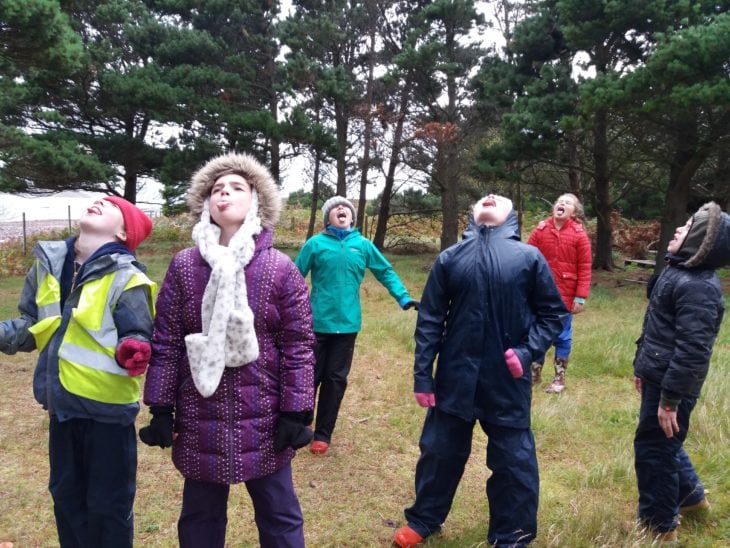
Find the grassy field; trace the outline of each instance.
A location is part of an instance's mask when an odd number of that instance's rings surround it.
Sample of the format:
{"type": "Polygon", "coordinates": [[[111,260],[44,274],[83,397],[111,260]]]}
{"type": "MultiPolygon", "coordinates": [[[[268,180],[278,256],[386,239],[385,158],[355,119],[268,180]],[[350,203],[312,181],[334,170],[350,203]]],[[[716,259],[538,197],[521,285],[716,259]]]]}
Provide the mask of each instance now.
{"type": "MultiPolygon", "coordinates": [[[[574,320],[575,342],[568,377],[568,390],[557,396],[535,391],[532,415],[542,479],[537,547],[650,547],[651,542],[634,524],[636,496],[632,439],[640,400],[631,383],[631,362],[646,303],[643,284],[625,281],[637,278],[637,274],[625,272],[599,276],[584,313],[574,320]]],[[[390,547],[394,528],[403,524],[403,509],[413,501],[413,476],[418,453],[417,444],[424,413],[412,397],[412,370],[414,311],[403,312],[369,273],[362,288],[364,325],[357,342],[352,372],[330,453],[323,457],[301,450],[294,461],[295,482],[305,516],[305,534],[308,546],[390,547]]],[[[15,542],[15,548],[57,545],[51,500],[47,490],[47,417],[32,398],[31,387],[35,355],[0,356],[0,541],[15,542]]],[[[695,413],[686,446],[708,491],[714,508],[703,518],[683,520],[680,530],[681,547],[730,547],[730,323],[726,320],[715,348],[711,371],[695,413]]],[[[182,480],[170,461],[170,451],[139,445],[138,495],[135,504],[137,546],[176,547],[176,522],[180,507],[182,480]]],[[[488,518],[484,486],[489,473],[485,465],[485,435],[476,427],[472,454],[442,534],[427,541],[425,547],[484,547],[488,518]]],[[[228,545],[238,547],[257,546],[257,536],[250,501],[243,485],[230,490],[228,545]]],[[[420,296],[433,255],[389,256],[414,298],[420,296]]],[[[154,279],[160,282],[172,253],[186,242],[145,244],[139,252],[154,279]]],[[[23,277],[4,276],[0,281],[0,318],[14,317],[23,277]]],[[[149,417],[144,409],[138,420],[138,427],[147,423],[149,417]]]]}

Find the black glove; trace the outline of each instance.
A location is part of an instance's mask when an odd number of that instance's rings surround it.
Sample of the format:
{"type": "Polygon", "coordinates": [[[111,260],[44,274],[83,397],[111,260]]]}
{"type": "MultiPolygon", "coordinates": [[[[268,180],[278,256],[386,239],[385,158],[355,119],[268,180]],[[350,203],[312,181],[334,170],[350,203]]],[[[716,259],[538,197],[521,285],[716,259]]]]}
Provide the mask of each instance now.
{"type": "Polygon", "coordinates": [[[410,300],[402,306],[402,310],[407,310],[411,308],[414,308],[417,312],[419,309],[420,304],[419,302],[414,300],[410,300]]]}
{"type": "Polygon", "coordinates": [[[312,420],[312,411],[307,411],[303,412],[281,412],[274,437],[274,450],[279,453],[288,447],[291,447],[296,450],[310,443],[313,437],[313,431],[309,426],[312,420]]]}
{"type": "Polygon", "coordinates": [[[149,426],[144,427],[139,430],[139,436],[141,441],[149,446],[158,446],[162,448],[166,448],[172,446],[173,438],[173,429],[174,423],[173,408],[169,406],[152,406],[150,409],[152,416],[149,426]]]}

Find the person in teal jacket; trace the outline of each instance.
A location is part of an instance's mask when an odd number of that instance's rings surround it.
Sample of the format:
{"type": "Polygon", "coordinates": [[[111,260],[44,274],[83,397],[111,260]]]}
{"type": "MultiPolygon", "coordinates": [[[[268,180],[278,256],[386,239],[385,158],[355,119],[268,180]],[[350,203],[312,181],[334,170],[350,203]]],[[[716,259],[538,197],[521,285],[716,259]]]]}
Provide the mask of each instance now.
{"type": "Polygon", "coordinates": [[[366,239],[353,226],[355,211],[353,204],[344,197],[334,196],[326,201],[322,208],[325,230],[306,241],[294,262],[303,276],[311,272],[311,299],[314,329],[316,337],[315,360],[315,389],[318,393],[314,438],[309,450],[315,454],[324,454],[328,451],[339,410],[347,385],[347,378],[351,367],[356,337],[361,328],[360,287],[367,267],[404,310],[418,309],[418,302],[413,300],[391,265],[370,240],[366,239]]]}

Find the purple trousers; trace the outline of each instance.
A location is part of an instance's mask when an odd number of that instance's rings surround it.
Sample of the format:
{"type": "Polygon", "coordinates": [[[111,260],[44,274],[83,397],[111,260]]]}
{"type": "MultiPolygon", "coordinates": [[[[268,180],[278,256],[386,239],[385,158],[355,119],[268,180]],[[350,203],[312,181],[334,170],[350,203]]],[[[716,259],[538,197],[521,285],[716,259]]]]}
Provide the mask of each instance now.
{"type": "MultiPolygon", "coordinates": [[[[291,464],[272,474],[245,482],[246,487],[253,503],[255,521],[259,532],[259,543],[262,548],[304,548],[303,518],[298,499],[294,489],[291,464]]],[[[178,536],[180,548],[221,548],[225,546],[227,520],[227,508],[230,485],[185,479],[183,493],[182,511],[178,523],[178,536]]],[[[236,539],[235,545],[242,540],[236,539]]]]}

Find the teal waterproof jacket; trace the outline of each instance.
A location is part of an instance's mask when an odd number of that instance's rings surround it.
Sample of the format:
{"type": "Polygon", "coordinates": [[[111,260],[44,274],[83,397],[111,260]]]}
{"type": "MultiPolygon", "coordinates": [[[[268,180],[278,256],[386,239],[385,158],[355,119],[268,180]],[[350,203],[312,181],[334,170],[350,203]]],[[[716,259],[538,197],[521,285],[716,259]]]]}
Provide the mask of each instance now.
{"type": "Polygon", "coordinates": [[[412,299],[390,263],[378,250],[371,241],[362,236],[358,229],[354,229],[341,240],[331,232],[325,231],[308,239],[295,260],[296,266],[304,277],[311,271],[311,301],[315,333],[358,333],[361,328],[360,286],[363,280],[366,268],[370,270],[378,281],[388,290],[390,294],[402,307],[412,299]]]}

